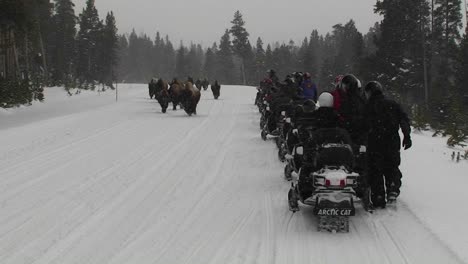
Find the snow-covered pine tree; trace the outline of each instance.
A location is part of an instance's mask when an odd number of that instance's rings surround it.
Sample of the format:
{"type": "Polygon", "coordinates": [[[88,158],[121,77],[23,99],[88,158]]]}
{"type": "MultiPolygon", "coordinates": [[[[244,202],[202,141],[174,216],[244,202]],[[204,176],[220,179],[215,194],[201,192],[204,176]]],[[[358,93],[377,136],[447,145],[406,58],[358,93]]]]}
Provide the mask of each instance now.
{"type": "Polygon", "coordinates": [[[378,51],[375,57],[377,61],[373,64],[378,67],[377,71],[377,75],[384,86],[393,91],[397,92],[403,102],[407,104],[411,104],[417,102],[423,102],[424,98],[420,95],[424,94],[424,61],[426,57],[424,53],[428,33],[429,7],[427,0],[378,0],[376,6],[375,12],[383,16],[383,20],[380,26],[381,32],[380,36],[377,40],[378,51]]]}

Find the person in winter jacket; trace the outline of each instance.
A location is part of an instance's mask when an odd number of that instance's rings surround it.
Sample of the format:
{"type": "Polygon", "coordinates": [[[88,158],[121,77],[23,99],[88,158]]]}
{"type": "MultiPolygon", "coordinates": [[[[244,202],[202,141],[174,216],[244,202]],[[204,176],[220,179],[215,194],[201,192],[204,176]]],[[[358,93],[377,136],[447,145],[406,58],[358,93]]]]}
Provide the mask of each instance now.
{"type": "MultiPolygon", "coordinates": [[[[313,137],[309,139],[307,144],[310,144],[314,146],[321,146],[328,139],[345,137],[349,143],[351,141],[347,132],[340,127],[341,123],[338,115],[333,107],[333,97],[329,92],[324,92],[319,96],[318,101],[320,106],[312,115],[314,131],[313,133],[313,137]]],[[[315,189],[314,185],[310,183],[314,180],[313,179],[310,174],[318,169],[313,163],[303,164],[300,170],[297,188],[291,188],[288,194],[288,196],[290,203],[290,208],[293,212],[299,210],[297,201],[291,198],[299,196],[309,198],[313,193],[315,189]]],[[[307,156],[314,156],[314,153],[308,153],[307,156]]]]}
{"type": "Polygon", "coordinates": [[[272,69],[267,70],[268,78],[272,80],[273,84],[276,85],[280,83],[279,80],[279,79],[276,74],[276,71],[272,69]]]}
{"type": "Polygon", "coordinates": [[[315,83],[311,80],[311,74],[307,72],[303,75],[303,79],[304,78],[300,86],[300,87],[302,90],[302,96],[306,99],[311,99],[315,101],[313,102],[317,102],[318,95],[317,91],[317,87],[315,83]]]}
{"type": "Polygon", "coordinates": [[[366,145],[367,133],[368,130],[365,117],[365,100],[362,96],[361,89],[361,83],[353,74],[349,74],[344,76],[340,83],[340,88],[345,92],[344,97],[341,98],[341,104],[340,108],[338,112],[342,120],[343,124],[343,128],[347,130],[350,135],[354,145],[366,145]]]}
{"type": "Polygon", "coordinates": [[[405,150],[410,148],[412,144],[410,133],[411,131],[409,118],[398,103],[386,97],[383,93],[382,85],[375,81],[368,83],[365,87],[365,94],[368,101],[366,107],[366,114],[369,126],[368,143],[367,154],[368,152],[369,178],[369,182],[372,194],[371,198],[374,206],[381,207],[385,207],[387,196],[387,201],[396,199],[400,192],[402,174],[399,167],[401,161],[400,154],[400,142],[399,129],[401,128],[404,136],[402,144],[405,150]]]}
{"type": "Polygon", "coordinates": [[[334,101],[332,94],[327,92],[323,92],[318,99],[319,104],[319,108],[313,113],[313,117],[317,128],[329,128],[340,127],[341,123],[339,117],[339,116],[333,107],[334,101]]]}
{"type": "Polygon", "coordinates": [[[333,106],[336,111],[339,112],[341,108],[341,104],[343,99],[345,96],[345,92],[341,87],[340,85],[342,80],[344,76],[342,75],[338,75],[335,79],[334,84],[334,89],[331,93],[333,96],[334,101],[334,105],[333,106]]]}

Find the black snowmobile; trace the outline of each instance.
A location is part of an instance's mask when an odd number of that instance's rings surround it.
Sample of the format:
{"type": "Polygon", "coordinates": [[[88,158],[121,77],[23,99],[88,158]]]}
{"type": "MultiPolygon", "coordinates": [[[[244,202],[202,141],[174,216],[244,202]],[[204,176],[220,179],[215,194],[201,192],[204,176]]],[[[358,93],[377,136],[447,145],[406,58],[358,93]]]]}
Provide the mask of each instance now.
{"type": "Polygon", "coordinates": [[[298,179],[293,179],[292,186],[288,194],[288,198],[290,210],[295,211],[299,210],[298,200],[304,204],[314,207],[314,214],[319,217],[318,231],[326,230],[334,232],[349,232],[349,217],[355,215],[355,208],[354,204],[357,197],[356,190],[359,186],[360,180],[360,174],[354,171],[355,156],[349,135],[345,130],[338,128],[326,128],[314,131],[312,137],[300,147],[296,147],[296,153],[303,156],[303,164],[300,170],[298,179]]]}

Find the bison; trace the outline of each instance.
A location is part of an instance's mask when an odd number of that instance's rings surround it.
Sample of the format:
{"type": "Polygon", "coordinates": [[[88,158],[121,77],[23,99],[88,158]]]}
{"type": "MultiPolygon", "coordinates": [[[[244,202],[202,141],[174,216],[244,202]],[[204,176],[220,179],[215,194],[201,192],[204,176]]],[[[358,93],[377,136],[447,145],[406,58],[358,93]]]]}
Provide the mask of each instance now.
{"type": "Polygon", "coordinates": [[[157,83],[158,79],[154,78],[152,78],[148,85],[149,95],[152,100],[155,94],[155,84],[157,83]]]}
{"type": "Polygon", "coordinates": [[[202,85],[202,81],[199,79],[197,79],[197,81],[195,83],[196,88],[200,90],[201,92],[202,85]]]}
{"type": "Polygon", "coordinates": [[[163,79],[159,79],[155,85],[155,93],[154,95],[156,100],[157,100],[161,107],[163,113],[166,113],[169,103],[171,100],[169,95],[168,86],[167,82],[162,80],[163,79]]]}
{"type": "Polygon", "coordinates": [[[175,78],[174,78],[170,86],[169,91],[169,95],[171,100],[173,104],[173,110],[176,110],[178,105],[180,104],[181,108],[183,107],[181,103],[182,97],[182,93],[184,88],[184,84],[175,78]]]}
{"type": "Polygon", "coordinates": [[[214,97],[216,99],[218,99],[220,95],[220,89],[221,87],[217,80],[215,80],[214,84],[211,85],[211,89],[214,97]]]}
{"type": "Polygon", "coordinates": [[[203,88],[203,90],[207,91],[205,90],[207,90],[209,85],[209,82],[205,77],[201,84],[203,88]]]}
{"type": "Polygon", "coordinates": [[[191,82],[187,82],[185,85],[185,89],[183,89],[182,96],[182,104],[186,113],[190,116],[193,114],[197,114],[196,108],[201,96],[200,90],[194,86],[191,82]]]}

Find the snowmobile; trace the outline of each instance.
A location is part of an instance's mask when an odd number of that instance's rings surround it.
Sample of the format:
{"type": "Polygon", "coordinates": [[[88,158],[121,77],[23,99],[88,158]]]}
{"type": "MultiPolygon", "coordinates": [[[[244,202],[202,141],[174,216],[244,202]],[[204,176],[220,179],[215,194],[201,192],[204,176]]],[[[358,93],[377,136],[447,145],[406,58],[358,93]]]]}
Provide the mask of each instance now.
{"type": "Polygon", "coordinates": [[[315,124],[315,120],[312,118],[306,118],[292,119],[290,118],[286,120],[289,121],[291,127],[287,134],[286,139],[285,146],[287,154],[285,156],[287,163],[284,169],[284,176],[288,181],[292,180],[292,173],[298,173],[300,168],[302,165],[302,161],[303,155],[296,154],[296,149],[304,145],[313,135],[314,130],[316,130],[315,124]]]}
{"type": "MultiPolygon", "coordinates": [[[[289,104],[282,104],[280,105],[276,102],[272,102],[267,108],[265,115],[264,124],[262,128],[261,134],[262,140],[266,140],[268,135],[272,136],[276,138],[280,137],[283,132],[283,128],[285,121],[285,112],[289,106],[289,104]]],[[[276,141],[277,146],[279,147],[281,143],[281,139],[276,141]]]]}
{"type": "Polygon", "coordinates": [[[294,212],[299,210],[299,206],[298,201],[306,205],[314,207],[313,212],[319,218],[318,231],[326,230],[333,232],[349,232],[349,218],[355,215],[355,208],[354,204],[357,197],[356,190],[360,181],[360,174],[353,170],[355,158],[349,136],[346,131],[338,128],[332,129],[319,129],[314,132],[314,138],[307,142],[302,146],[296,148],[296,153],[303,156],[303,165],[299,172],[298,178],[294,178],[288,196],[290,210],[294,212]],[[322,141],[323,136],[334,139],[322,141]]]}

